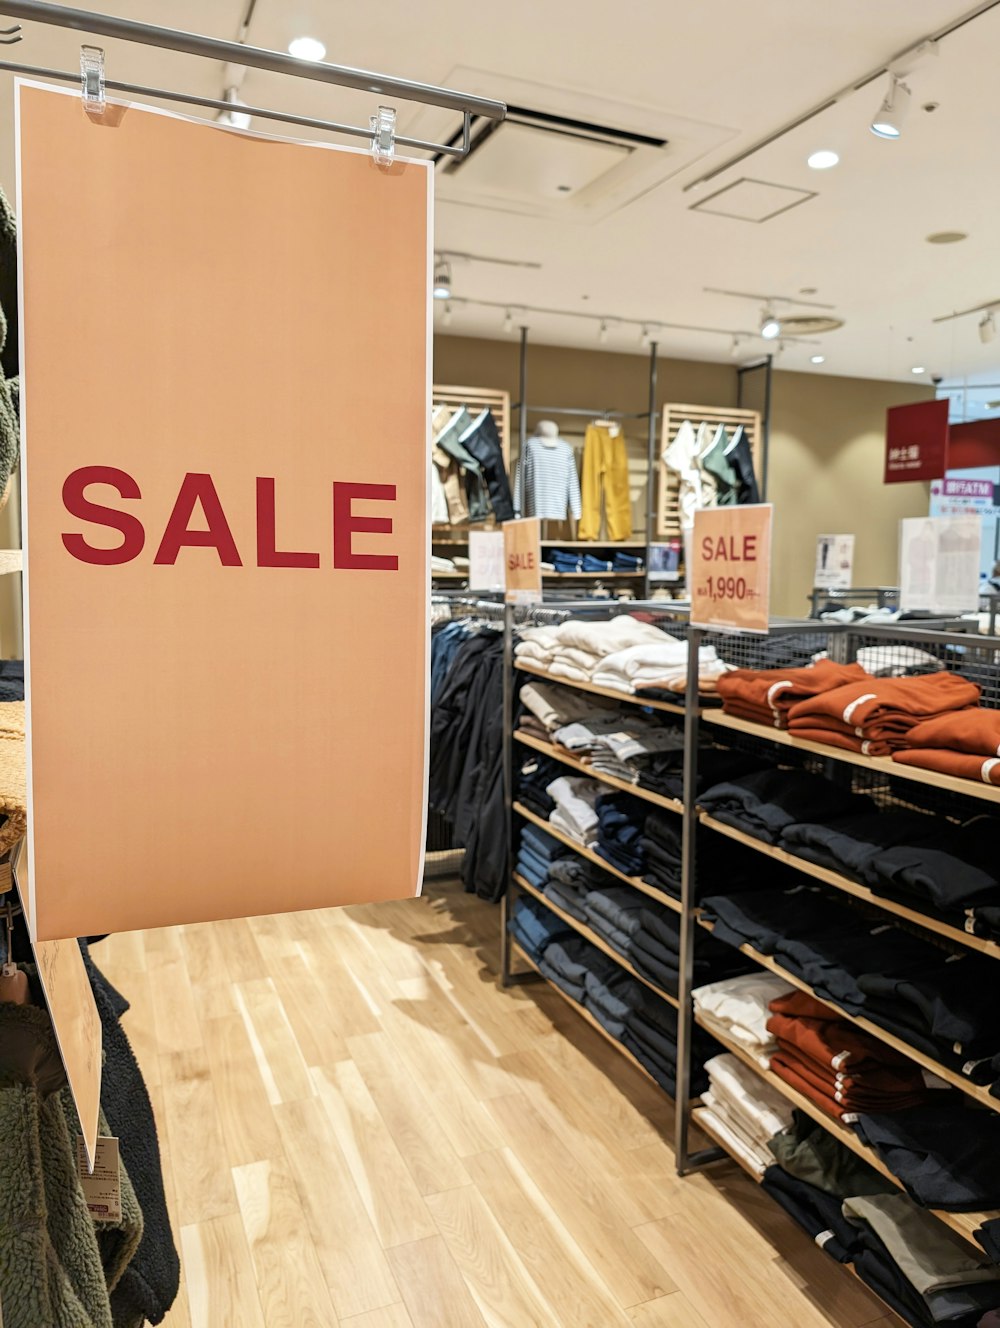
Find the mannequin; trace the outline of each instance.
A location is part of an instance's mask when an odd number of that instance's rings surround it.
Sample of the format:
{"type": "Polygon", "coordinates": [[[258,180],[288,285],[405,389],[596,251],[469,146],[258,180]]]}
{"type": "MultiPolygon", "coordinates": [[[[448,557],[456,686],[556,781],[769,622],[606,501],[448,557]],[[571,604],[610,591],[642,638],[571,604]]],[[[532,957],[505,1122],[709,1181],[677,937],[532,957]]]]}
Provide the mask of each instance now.
{"type": "Polygon", "coordinates": [[[544,520],[564,521],[569,514],[578,520],[581,513],[580,487],[575,455],[571,445],[560,437],[557,424],[544,419],[537,424],[534,434],[526,440],[524,452],[519,461],[515,478],[514,505],[521,516],[537,516],[544,520]]]}
{"type": "Polygon", "coordinates": [[[546,447],[554,448],[560,440],[558,426],[555,422],[544,420],[537,423],[534,436],[539,438],[546,447]]]}

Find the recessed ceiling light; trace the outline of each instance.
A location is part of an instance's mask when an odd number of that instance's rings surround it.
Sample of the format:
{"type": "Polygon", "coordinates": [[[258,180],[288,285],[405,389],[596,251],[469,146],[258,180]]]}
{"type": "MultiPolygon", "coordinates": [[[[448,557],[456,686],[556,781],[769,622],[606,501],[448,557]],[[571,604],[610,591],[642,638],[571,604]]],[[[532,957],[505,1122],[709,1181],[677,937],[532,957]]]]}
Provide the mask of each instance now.
{"type": "Polygon", "coordinates": [[[326,46],[316,38],[308,36],[302,36],[293,39],[289,44],[288,51],[295,58],[307,61],[318,62],[323,60],[326,54],[326,46]]]}
{"type": "Polygon", "coordinates": [[[923,366],[916,366],[911,368],[911,372],[915,375],[923,375],[926,371],[923,366]]]}
{"type": "Polygon", "coordinates": [[[810,168],[817,170],[823,170],[831,168],[837,165],[840,160],[838,153],[832,150],[826,149],[814,151],[807,159],[807,163],[810,168]]]}
{"type": "Polygon", "coordinates": [[[937,245],[944,245],[962,242],[968,238],[968,233],[957,231],[941,231],[930,234],[926,238],[926,242],[937,245]]]}
{"type": "Polygon", "coordinates": [[[825,362],[825,356],[819,354],[811,356],[811,363],[816,364],[821,364],[825,362]]]}

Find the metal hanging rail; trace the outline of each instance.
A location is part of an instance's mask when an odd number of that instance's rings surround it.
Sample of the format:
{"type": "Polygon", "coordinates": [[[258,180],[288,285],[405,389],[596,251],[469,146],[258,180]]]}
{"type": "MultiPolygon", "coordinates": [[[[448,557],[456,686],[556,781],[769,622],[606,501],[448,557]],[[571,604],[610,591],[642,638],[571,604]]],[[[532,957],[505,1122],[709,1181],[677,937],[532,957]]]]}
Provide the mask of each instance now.
{"type": "MultiPolygon", "coordinates": [[[[221,62],[284,74],[460,112],[465,123],[462,143],[451,146],[398,136],[396,143],[460,158],[468,153],[471,117],[500,121],[506,117],[505,103],[432,85],[335,64],[305,61],[285,53],[249,46],[235,42],[35,0],[0,0],[0,10],[8,16],[110,38],[162,48],[221,62]]],[[[243,113],[369,139],[374,137],[372,129],[241,106],[243,113]]],[[[232,103],[175,92],[107,81],[110,89],[232,111],[232,103]]],[[[1,70],[76,83],[80,75],[3,62],[1,70]]]]}

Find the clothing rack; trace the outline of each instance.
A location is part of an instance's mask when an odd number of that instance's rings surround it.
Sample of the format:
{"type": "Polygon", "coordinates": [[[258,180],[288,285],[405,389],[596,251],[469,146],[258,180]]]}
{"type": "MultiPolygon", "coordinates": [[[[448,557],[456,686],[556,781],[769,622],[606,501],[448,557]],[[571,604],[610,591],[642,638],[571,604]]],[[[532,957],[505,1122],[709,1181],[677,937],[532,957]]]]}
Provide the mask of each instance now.
{"type": "MultiPolygon", "coordinates": [[[[761,413],[752,410],[669,403],[663,406],[662,438],[665,446],[674,441],[682,424],[689,421],[696,428],[703,423],[713,427],[723,424],[731,433],[742,426],[751,447],[755,474],[762,475],[763,427],[761,413]]],[[[659,478],[657,486],[656,532],[658,538],[680,538],[682,534],[679,497],[679,482],[676,475],[657,459],[657,471],[659,478]]]]}
{"type": "MultiPolygon", "coordinates": [[[[462,160],[469,152],[473,116],[499,122],[505,118],[506,106],[500,101],[347,66],[301,60],[288,54],[165,27],[34,0],[4,0],[2,11],[11,17],[183,53],[227,64],[250,67],[455,111],[463,116],[461,142],[441,144],[395,134],[395,109],[383,107],[366,128],[257,108],[239,108],[246,114],[368,140],[380,161],[392,160],[395,144],[462,160]]],[[[228,111],[234,109],[231,102],[103,79],[103,52],[100,52],[100,99],[103,105],[103,88],[228,111]]],[[[0,70],[79,85],[82,71],[66,72],[6,61],[0,63],[0,70]]],[[[19,26],[14,31],[8,46],[22,39],[19,26]]]]}
{"type": "MultiPolygon", "coordinates": [[[[684,722],[683,798],[677,805],[658,799],[679,815],[682,844],[681,897],[679,904],[639,879],[622,877],[623,882],[669,906],[680,915],[675,1141],[677,1173],[687,1175],[728,1157],[747,1168],[703,1119],[690,1094],[695,1017],[691,997],[698,944],[710,928],[702,921],[696,891],[697,835],[723,836],[768,859],[790,866],[861,904],[877,922],[899,923],[928,942],[960,954],[976,953],[1000,961],[1000,941],[971,933],[971,929],[910,906],[894,895],[879,895],[858,881],[714,819],[697,805],[698,760],[702,741],[709,737],[784,765],[822,762],[819,769],[873,795],[881,805],[917,806],[926,813],[962,820],[976,811],[1000,811],[1000,787],[798,738],[788,731],[736,717],[705,703],[698,691],[698,647],[703,644],[726,644],[726,659],[740,667],[751,666],[751,649],[761,638],[740,633],[724,637],[678,623],[672,632],[687,636],[689,652],[686,690],[682,703],[652,702],[546,673],[544,666],[526,661],[513,665],[513,619],[506,615],[506,651],[512,665],[505,689],[506,774],[508,794],[512,795],[514,679],[517,671],[558,685],[673,714],[684,722]],[[712,1146],[692,1151],[691,1125],[700,1126],[712,1146]]],[[[862,647],[877,646],[887,652],[921,649],[945,665],[959,663],[981,687],[981,706],[1000,710],[1000,639],[910,625],[825,624],[814,621],[772,621],[769,640],[804,634],[827,638],[831,658],[852,663],[862,647]]],[[[740,948],[747,959],[829,1006],[831,1012],[950,1084],[979,1106],[1000,1113],[1000,1100],[989,1090],[879,1024],[829,1001],[771,957],[745,945],[740,948]]],[[[508,856],[511,867],[510,885],[501,907],[501,984],[536,982],[542,977],[530,956],[515,948],[508,929],[512,892],[542,894],[514,874],[513,820],[516,816],[562,839],[579,856],[609,868],[606,862],[524,807],[516,808],[508,795],[508,856]],[[512,962],[515,954],[526,962],[516,971],[512,962]]],[[[796,1108],[902,1189],[903,1184],[855,1132],[771,1071],[764,1070],[733,1041],[711,1029],[720,1044],[796,1108]]],[[[654,803],[658,798],[582,764],[564,750],[525,735],[523,744],[605,784],[633,790],[654,803]]],[[[933,1215],[983,1257],[973,1231],[999,1214],[932,1209],[933,1215]]],[[[603,944],[582,924],[541,897],[541,903],[635,977],[629,959],[603,944]]],[[[612,1044],[629,1060],[628,1052],[611,1038],[612,1044]]]]}

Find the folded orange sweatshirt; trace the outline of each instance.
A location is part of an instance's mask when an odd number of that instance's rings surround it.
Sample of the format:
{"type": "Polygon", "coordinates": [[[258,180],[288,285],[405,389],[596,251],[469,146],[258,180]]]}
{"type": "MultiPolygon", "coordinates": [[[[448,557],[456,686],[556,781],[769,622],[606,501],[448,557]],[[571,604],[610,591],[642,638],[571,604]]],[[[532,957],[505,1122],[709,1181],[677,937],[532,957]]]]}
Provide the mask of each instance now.
{"type": "Polygon", "coordinates": [[[933,748],[895,750],[892,755],[894,761],[902,765],[916,767],[960,778],[964,778],[1000,786],[1000,756],[985,757],[933,748]]]}
{"type": "Polygon", "coordinates": [[[812,665],[795,668],[763,670],[733,670],[719,677],[717,684],[718,694],[723,697],[725,710],[730,713],[730,702],[768,709],[777,718],[784,716],[797,701],[840,686],[870,677],[858,664],[842,665],[829,660],[820,660],[812,665]]]}
{"type": "Polygon", "coordinates": [[[789,711],[789,727],[810,726],[817,716],[833,718],[855,729],[866,729],[870,724],[905,716],[917,720],[976,705],[981,694],[977,685],[948,672],[898,678],[877,678],[866,675],[864,681],[851,683],[797,702],[789,711]]]}
{"type": "Polygon", "coordinates": [[[907,736],[907,746],[914,748],[938,748],[985,757],[1000,757],[1000,710],[978,707],[940,715],[923,721],[910,730],[907,736]]]}

